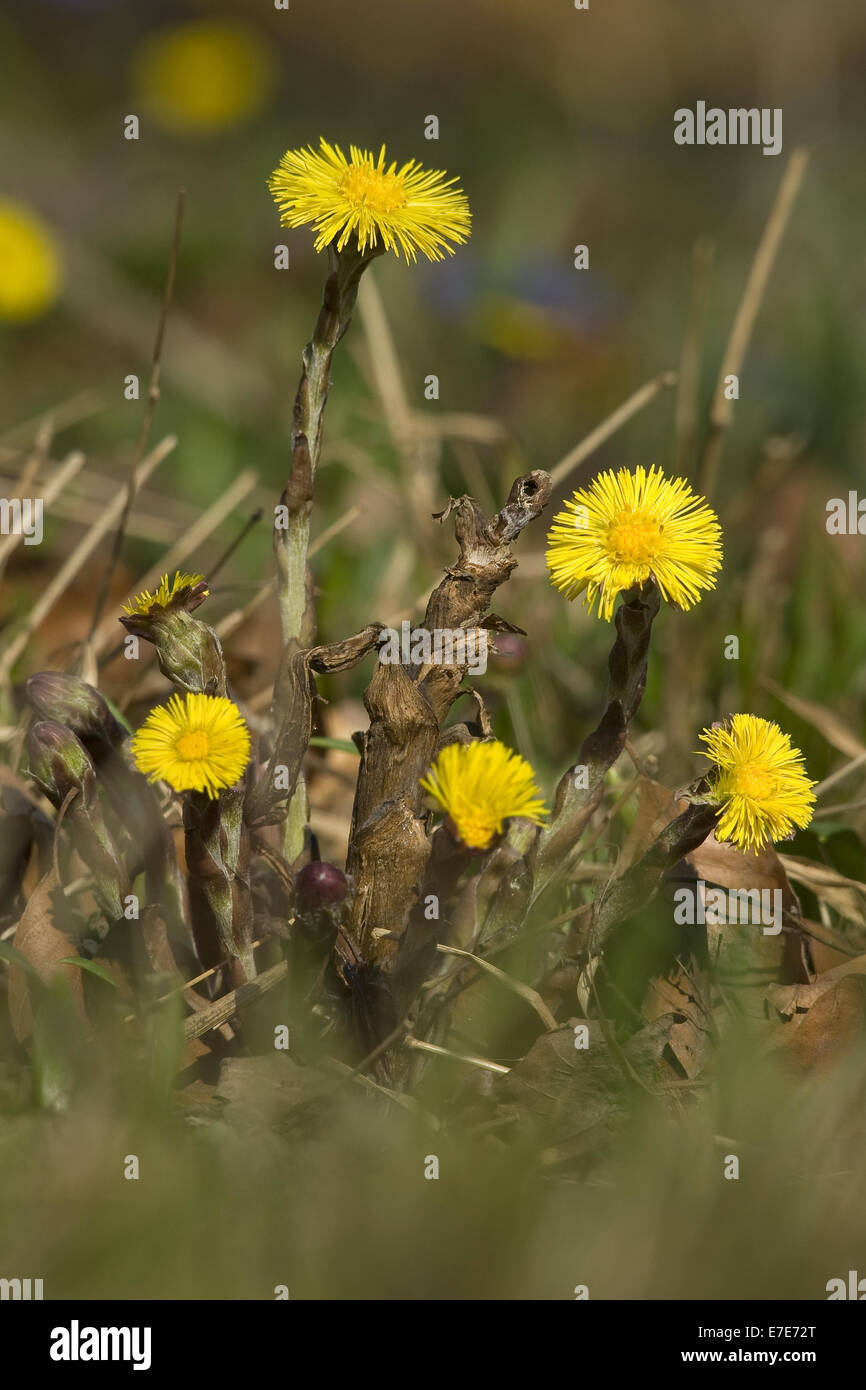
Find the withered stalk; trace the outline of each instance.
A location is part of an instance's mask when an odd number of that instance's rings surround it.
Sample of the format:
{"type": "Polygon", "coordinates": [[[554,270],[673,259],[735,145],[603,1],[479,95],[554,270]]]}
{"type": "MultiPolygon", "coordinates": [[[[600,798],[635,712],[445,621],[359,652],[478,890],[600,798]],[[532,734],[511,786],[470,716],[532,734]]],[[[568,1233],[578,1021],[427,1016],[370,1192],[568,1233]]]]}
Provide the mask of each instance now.
{"type": "MultiPolygon", "coordinates": [[[[380,930],[401,933],[424,878],[430,844],[419,779],[425,775],[437,750],[445,718],[458,695],[468,667],[455,660],[429,666],[378,663],[364,699],[371,725],[358,739],[362,753],[354,807],[347,869],[356,884],[352,926],[365,957],[388,970],[392,966],[398,942],[375,934],[380,930]]],[[[430,632],[480,628],[508,630],[510,625],[487,610],[495,592],[517,566],[511,548],[521,531],[542,512],[551,494],[549,474],[537,470],[517,478],[502,510],[488,521],[473,497],[454,498],[439,519],[453,515],[460,554],[430,598],[422,626],[430,632]]]]}

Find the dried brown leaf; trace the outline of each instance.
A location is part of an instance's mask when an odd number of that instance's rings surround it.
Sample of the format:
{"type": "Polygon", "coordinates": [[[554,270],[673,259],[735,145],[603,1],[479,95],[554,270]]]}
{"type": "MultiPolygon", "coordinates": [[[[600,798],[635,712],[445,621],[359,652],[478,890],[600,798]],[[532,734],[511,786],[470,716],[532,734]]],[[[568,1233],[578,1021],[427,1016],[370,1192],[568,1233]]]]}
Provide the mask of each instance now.
{"type": "MultiPolygon", "coordinates": [[[[65,928],[65,901],[58,889],[55,876],[52,870],[39,883],[30,898],[19,922],[11,944],[30,964],[45,984],[49,983],[57,971],[61,970],[68,977],[75,1006],[84,1014],[83,988],[80,968],[61,964],[64,959],[78,954],[77,943],[65,928]]],[[[32,1031],[33,1015],[31,986],[25,970],[11,964],[9,974],[9,1008],[12,1027],[18,1041],[25,1041],[32,1031]]]]}

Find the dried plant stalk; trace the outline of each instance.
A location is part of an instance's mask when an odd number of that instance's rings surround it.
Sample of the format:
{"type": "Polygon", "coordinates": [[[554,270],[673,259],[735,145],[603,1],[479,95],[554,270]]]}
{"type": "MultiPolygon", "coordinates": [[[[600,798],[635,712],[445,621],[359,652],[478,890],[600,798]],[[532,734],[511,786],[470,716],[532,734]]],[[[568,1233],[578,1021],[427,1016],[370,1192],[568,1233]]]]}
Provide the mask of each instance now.
{"type": "MultiPolygon", "coordinates": [[[[356,882],[352,925],[365,957],[389,969],[398,943],[374,933],[402,930],[423,876],[430,849],[419,783],[435,754],[445,719],[459,692],[467,667],[453,661],[429,666],[379,663],[364,698],[371,726],[359,739],[362,755],[353,813],[348,870],[356,882]]],[[[426,631],[509,627],[489,611],[492,596],[517,566],[511,548],[521,531],[543,511],[552,492],[549,474],[537,469],[516,479],[503,509],[488,521],[473,498],[452,499],[440,519],[453,515],[460,554],[430,598],[422,626],[426,631]]]]}

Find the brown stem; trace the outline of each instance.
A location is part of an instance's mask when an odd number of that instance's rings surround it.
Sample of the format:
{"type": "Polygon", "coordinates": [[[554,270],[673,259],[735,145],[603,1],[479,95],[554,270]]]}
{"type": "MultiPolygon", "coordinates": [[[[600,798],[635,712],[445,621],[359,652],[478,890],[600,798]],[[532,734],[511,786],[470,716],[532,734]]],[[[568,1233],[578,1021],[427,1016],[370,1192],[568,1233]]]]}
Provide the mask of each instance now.
{"type": "MultiPolygon", "coordinates": [[[[468,667],[455,659],[431,665],[379,663],[364,698],[371,726],[360,738],[362,756],[355,801],[347,869],[356,882],[352,927],[365,956],[390,969],[398,943],[373,934],[379,929],[400,933],[423,879],[430,847],[419,779],[426,773],[435,754],[444,721],[459,691],[468,667]]],[[[454,515],[460,554],[430,598],[422,626],[429,632],[507,626],[488,611],[494,593],[516,567],[511,546],[523,529],[543,511],[551,492],[549,474],[536,470],[515,480],[503,510],[487,521],[474,498],[453,499],[439,519],[454,515]]]]}

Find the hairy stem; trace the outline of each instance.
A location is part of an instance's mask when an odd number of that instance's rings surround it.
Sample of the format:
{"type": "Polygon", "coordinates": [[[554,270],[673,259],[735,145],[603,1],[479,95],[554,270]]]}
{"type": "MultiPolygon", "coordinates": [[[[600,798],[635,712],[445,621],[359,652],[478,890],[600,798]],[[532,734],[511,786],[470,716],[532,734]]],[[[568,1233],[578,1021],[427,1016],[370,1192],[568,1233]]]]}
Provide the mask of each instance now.
{"type": "MultiPolygon", "coordinates": [[[[294,405],[290,473],[279,503],[274,540],[283,646],[295,641],[307,647],[314,641],[315,621],[307,565],[315,475],[320,457],[324,414],[330,387],[330,368],[334,350],[350,324],[361,275],[377,252],[363,253],[348,247],[340,254],[330,250],[331,270],[324,287],[323,300],[313,337],[304,349],[302,373],[294,405]]],[[[303,851],[307,809],[306,787],[300,777],[283,825],[283,852],[291,864],[303,851]]]]}

